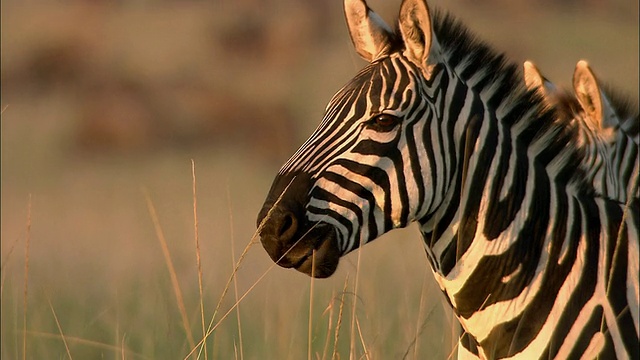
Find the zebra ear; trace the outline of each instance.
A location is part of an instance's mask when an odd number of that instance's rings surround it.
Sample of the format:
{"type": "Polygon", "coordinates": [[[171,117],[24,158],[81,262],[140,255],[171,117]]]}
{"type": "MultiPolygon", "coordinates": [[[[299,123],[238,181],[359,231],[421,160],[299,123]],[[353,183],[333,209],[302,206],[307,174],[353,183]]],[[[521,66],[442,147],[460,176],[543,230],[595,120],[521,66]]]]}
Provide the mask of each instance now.
{"type": "Polygon", "coordinates": [[[392,44],[391,40],[393,32],[387,24],[383,21],[381,17],[371,10],[367,5],[364,0],[344,0],[344,10],[350,35],[355,48],[358,54],[364,59],[370,62],[374,61],[382,56],[389,54],[392,44]]]}
{"type": "Polygon", "coordinates": [[[429,11],[425,0],[404,0],[402,3],[399,16],[399,26],[405,45],[405,55],[411,60],[420,66],[425,67],[431,44],[432,31],[431,26],[431,21],[429,11]]]}
{"type": "Polygon", "coordinates": [[[523,65],[524,73],[524,78],[527,89],[531,90],[535,90],[547,100],[549,100],[549,96],[553,95],[557,91],[553,83],[552,83],[543,76],[535,64],[530,61],[525,61],[523,65]]]}
{"type": "Polygon", "coordinates": [[[532,90],[536,90],[540,91],[544,95],[546,95],[544,90],[544,85],[545,79],[542,75],[537,67],[533,63],[529,61],[525,61],[523,65],[524,71],[524,78],[527,89],[532,90]]]}
{"type": "Polygon", "coordinates": [[[603,103],[599,87],[595,76],[586,61],[580,60],[577,64],[574,72],[573,81],[574,91],[577,98],[583,109],[586,113],[594,126],[602,129],[603,115],[603,103]]]}

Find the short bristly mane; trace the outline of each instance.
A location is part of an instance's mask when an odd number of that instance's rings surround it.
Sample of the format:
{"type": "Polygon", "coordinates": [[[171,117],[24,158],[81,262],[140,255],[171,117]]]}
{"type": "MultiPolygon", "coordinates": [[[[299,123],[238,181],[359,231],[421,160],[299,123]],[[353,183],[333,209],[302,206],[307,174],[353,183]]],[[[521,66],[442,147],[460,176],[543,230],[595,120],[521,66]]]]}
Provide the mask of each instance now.
{"type": "Polygon", "coordinates": [[[577,167],[585,153],[577,146],[577,129],[571,125],[571,118],[560,114],[556,107],[548,105],[539,93],[526,87],[521,67],[477,37],[460,21],[448,12],[435,8],[432,19],[437,55],[461,80],[467,81],[473,78],[473,87],[480,89],[492,89],[490,98],[485,100],[485,105],[497,110],[501,109],[498,120],[509,127],[516,125],[527,128],[526,133],[519,137],[528,143],[543,137],[548,144],[551,153],[556,153],[567,146],[576,149],[566,156],[564,161],[574,165],[575,175],[565,179],[582,189],[580,171],[577,167]]]}
{"type": "Polygon", "coordinates": [[[573,119],[576,115],[583,111],[582,106],[574,94],[562,88],[558,89],[555,95],[555,107],[557,114],[558,118],[563,119],[573,119]]]}
{"type": "Polygon", "coordinates": [[[508,104],[519,110],[511,113],[519,118],[508,117],[501,120],[512,124],[524,118],[526,113],[533,111],[529,117],[536,117],[539,124],[546,123],[552,123],[556,120],[541,98],[526,88],[520,66],[510,60],[502,53],[495,50],[484,41],[475,36],[464,24],[448,12],[436,9],[432,18],[434,31],[437,42],[440,46],[440,54],[451,69],[456,69],[456,74],[463,80],[469,80],[473,75],[476,88],[485,87],[488,83],[497,88],[492,98],[487,101],[487,105],[496,108],[503,104],[508,104]],[[477,80],[479,74],[484,78],[477,80]],[[463,68],[459,72],[457,67],[463,68]]]}
{"type": "MultiPolygon", "coordinates": [[[[615,110],[619,118],[623,119],[632,118],[639,119],[639,113],[638,104],[637,100],[635,101],[630,97],[625,94],[622,94],[618,89],[613,87],[609,84],[606,83],[601,85],[602,90],[606,95],[612,106],[615,110]]],[[[636,126],[640,126],[637,120],[636,122],[636,126]]]]}

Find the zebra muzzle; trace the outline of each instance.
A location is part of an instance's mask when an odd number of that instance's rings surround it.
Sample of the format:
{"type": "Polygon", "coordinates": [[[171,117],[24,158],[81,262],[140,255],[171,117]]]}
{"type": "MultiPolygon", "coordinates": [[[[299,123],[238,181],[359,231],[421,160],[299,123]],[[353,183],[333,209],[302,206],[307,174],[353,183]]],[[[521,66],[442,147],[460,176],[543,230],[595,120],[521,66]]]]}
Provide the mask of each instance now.
{"type": "Polygon", "coordinates": [[[337,245],[335,229],[331,225],[306,221],[303,215],[279,206],[273,208],[265,206],[261,212],[258,219],[261,243],[272,260],[284,268],[293,268],[310,276],[321,278],[326,278],[335,272],[341,255],[337,245]]]}

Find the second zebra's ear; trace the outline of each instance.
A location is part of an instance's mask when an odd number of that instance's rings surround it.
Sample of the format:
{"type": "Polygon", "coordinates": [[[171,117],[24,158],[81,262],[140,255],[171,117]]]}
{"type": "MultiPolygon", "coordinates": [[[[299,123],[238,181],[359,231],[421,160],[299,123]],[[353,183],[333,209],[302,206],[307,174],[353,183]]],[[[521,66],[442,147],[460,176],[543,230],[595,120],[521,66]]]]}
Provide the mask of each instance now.
{"type": "Polygon", "coordinates": [[[541,91],[542,94],[545,95],[544,83],[545,79],[544,78],[537,67],[533,63],[529,61],[525,61],[523,65],[524,74],[524,78],[527,89],[532,90],[536,90],[541,91]]]}
{"type": "Polygon", "coordinates": [[[425,0],[404,0],[402,3],[399,16],[399,26],[401,34],[405,44],[405,54],[408,58],[424,69],[428,57],[431,45],[432,35],[431,21],[429,11],[425,0]]]}
{"type": "Polygon", "coordinates": [[[344,10],[350,35],[355,48],[358,54],[367,61],[372,62],[385,55],[388,55],[392,47],[392,42],[393,32],[387,24],[383,21],[381,17],[371,10],[367,5],[364,0],[344,0],[344,10]]]}
{"type": "Polygon", "coordinates": [[[600,90],[595,77],[587,62],[581,59],[576,66],[573,78],[573,83],[575,95],[589,119],[591,120],[593,125],[599,128],[602,128],[603,118],[603,105],[600,90]]]}
{"type": "Polygon", "coordinates": [[[556,92],[555,86],[548,80],[543,76],[537,66],[530,61],[525,61],[523,65],[524,74],[524,78],[527,89],[531,90],[535,90],[542,96],[547,100],[556,92]]]}

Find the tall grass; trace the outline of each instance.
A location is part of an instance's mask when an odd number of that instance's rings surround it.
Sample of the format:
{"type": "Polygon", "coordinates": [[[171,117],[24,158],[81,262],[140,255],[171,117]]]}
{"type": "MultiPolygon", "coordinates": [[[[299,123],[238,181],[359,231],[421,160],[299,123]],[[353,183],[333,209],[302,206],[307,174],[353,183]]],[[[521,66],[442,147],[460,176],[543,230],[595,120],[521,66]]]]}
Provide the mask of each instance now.
{"type": "MultiPolygon", "coordinates": [[[[199,302],[202,333],[203,337],[206,332],[204,302],[203,294],[202,269],[200,246],[199,240],[198,223],[197,200],[197,187],[195,167],[195,161],[191,159],[192,184],[193,202],[194,237],[198,280],[199,302]]],[[[208,359],[208,353],[206,347],[206,340],[202,345],[202,350],[204,350],[204,356],[205,360],[208,359]]],[[[232,251],[232,261],[235,262],[234,256],[232,251]]]]}
{"type": "Polygon", "coordinates": [[[25,242],[24,265],[24,280],[23,313],[23,359],[27,359],[27,308],[28,288],[29,280],[28,282],[29,266],[30,240],[31,240],[31,193],[29,196],[27,211],[26,231],[25,242]]]}
{"type": "Polygon", "coordinates": [[[154,206],[148,192],[145,191],[145,198],[156,233],[165,261],[170,277],[176,299],[176,303],[181,317],[182,322],[190,348],[195,348],[195,343],[185,305],[181,288],[170,252],[154,206]]]}
{"type": "MultiPolygon", "coordinates": [[[[56,357],[76,359],[103,357],[116,359],[157,358],[163,359],[290,358],[328,359],[397,357],[404,354],[411,341],[422,342],[412,329],[421,303],[440,303],[441,294],[433,294],[432,300],[420,299],[421,287],[410,288],[411,278],[395,281],[408,271],[400,253],[395,254],[398,260],[384,265],[389,249],[370,244],[357,261],[357,253],[346,258],[334,278],[320,281],[275,265],[256,244],[255,227],[239,257],[233,251],[235,244],[218,240],[211,244],[211,225],[202,227],[201,205],[208,211],[205,216],[211,222],[211,205],[196,192],[195,162],[191,164],[191,214],[174,220],[192,225],[178,228],[194,234],[191,241],[177,245],[175,226],[165,215],[169,209],[162,196],[147,189],[139,199],[141,216],[146,212],[147,239],[156,239],[145,246],[136,245],[115,254],[119,261],[129,250],[134,252],[132,271],[104,284],[100,274],[90,269],[75,273],[60,271],[50,265],[58,255],[45,241],[39,225],[41,214],[23,234],[9,243],[3,257],[2,318],[2,359],[56,357]],[[12,250],[21,240],[32,256],[23,258],[21,273],[10,259],[12,250]],[[367,280],[356,288],[355,276],[367,273],[367,280]],[[22,273],[23,278],[20,287],[16,287],[15,278],[22,273]],[[34,236],[38,239],[35,250],[28,239],[34,236]],[[389,304],[404,304],[411,306],[388,308],[389,304]],[[49,261],[42,257],[42,249],[49,253],[49,261]],[[20,302],[16,302],[19,288],[23,290],[20,302]],[[348,327],[343,326],[346,319],[350,319],[348,327]],[[26,275],[30,284],[27,292],[26,275]],[[237,310],[244,303],[242,312],[237,310]]],[[[241,200],[234,192],[231,181],[226,196],[226,221],[219,217],[214,222],[229,227],[224,236],[233,239],[237,230],[236,213],[248,211],[231,205],[241,200]]],[[[424,327],[433,331],[440,326],[438,319],[424,327]]],[[[401,242],[398,251],[406,251],[408,243],[401,242]]],[[[414,246],[421,247],[413,228],[414,246]]],[[[424,270],[424,263],[416,263],[416,267],[424,270]]],[[[36,209],[47,204],[40,201],[36,209]]]]}

